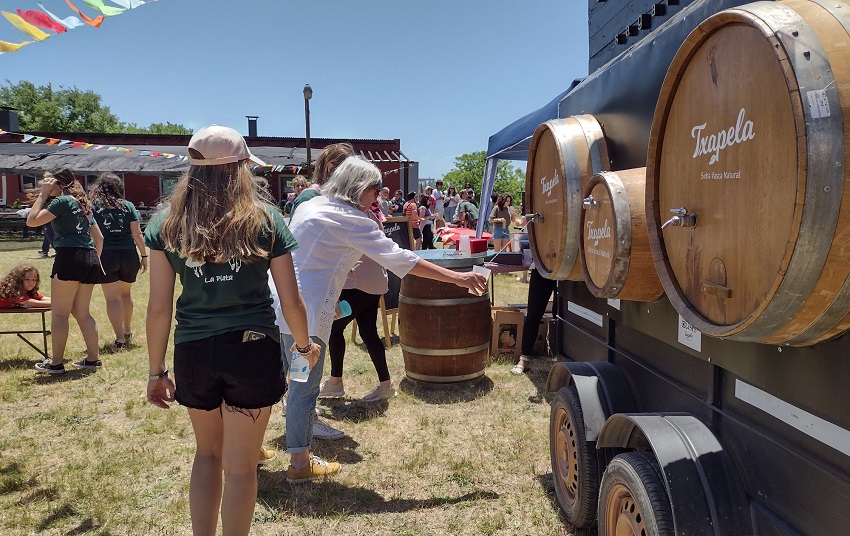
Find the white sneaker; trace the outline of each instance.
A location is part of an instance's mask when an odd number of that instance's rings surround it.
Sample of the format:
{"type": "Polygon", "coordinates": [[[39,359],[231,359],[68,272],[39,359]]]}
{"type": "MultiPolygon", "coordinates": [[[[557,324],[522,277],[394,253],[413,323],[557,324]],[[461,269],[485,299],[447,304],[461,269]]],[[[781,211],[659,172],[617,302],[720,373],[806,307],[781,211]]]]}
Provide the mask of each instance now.
{"type": "Polygon", "coordinates": [[[343,438],[346,434],[342,431],[334,428],[319,419],[314,419],[312,427],[313,437],[318,439],[329,440],[334,440],[343,438]]]}

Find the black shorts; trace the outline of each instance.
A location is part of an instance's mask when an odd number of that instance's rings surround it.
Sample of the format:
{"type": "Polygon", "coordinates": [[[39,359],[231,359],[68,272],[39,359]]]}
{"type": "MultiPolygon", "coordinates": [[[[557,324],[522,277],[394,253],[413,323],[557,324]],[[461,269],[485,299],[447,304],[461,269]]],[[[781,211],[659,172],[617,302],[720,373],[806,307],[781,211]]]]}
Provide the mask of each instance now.
{"type": "Polygon", "coordinates": [[[102,274],[96,250],[92,249],[68,247],[61,247],[56,250],[51,276],[56,277],[60,280],[67,281],[76,281],[86,284],[99,284],[102,274]]]}
{"type": "Polygon", "coordinates": [[[422,234],[419,228],[413,228],[412,231],[414,240],[417,240],[422,238],[422,234]]]}
{"type": "Polygon", "coordinates": [[[117,250],[103,250],[101,256],[101,262],[106,275],[101,275],[101,283],[113,283],[119,281],[130,283],[135,283],[141,265],[139,257],[135,249],[121,249],[117,250]]]}
{"type": "Polygon", "coordinates": [[[244,330],[212,336],[204,339],[177,344],[174,349],[174,378],[176,386],[175,397],[177,402],[186,407],[208,411],[220,407],[223,401],[230,406],[245,409],[256,409],[271,406],[280,401],[286,390],[279,342],[268,336],[256,341],[242,342],[244,330]]]}

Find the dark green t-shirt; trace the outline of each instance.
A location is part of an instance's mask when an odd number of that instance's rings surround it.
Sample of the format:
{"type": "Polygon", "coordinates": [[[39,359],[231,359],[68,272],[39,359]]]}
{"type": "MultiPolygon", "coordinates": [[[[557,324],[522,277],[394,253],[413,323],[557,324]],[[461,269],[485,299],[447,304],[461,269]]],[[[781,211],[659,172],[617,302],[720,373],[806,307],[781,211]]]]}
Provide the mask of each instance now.
{"type": "MultiPolygon", "coordinates": [[[[275,314],[272,308],[268,271],[271,259],[257,259],[250,262],[233,259],[229,262],[220,264],[199,262],[181,258],[174,252],[165,251],[160,234],[162,224],[167,216],[170,209],[165,209],[154,217],[147,227],[145,233],[145,243],[152,250],[164,251],[172,268],[179,276],[183,288],[176,304],[176,327],[174,337],[175,344],[207,338],[211,336],[234,331],[255,330],[279,341],[279,330],[275,323],[275,314]]],[[[272,215],[273,230],[267,230],[261,233],[259,243],[265,250],[271,250],[271,257],[281,256],[296,249],[298,245],[277,209],[269,205],[266,210],[272,215]]]]}
{"type": "Polygon", "coordinates": [[[290,217],[294,216],[295,211],[300,204],[322,194],[318,191],[312,188],[308,188],[304,190],[297,196],[292,205],[290,213],[290,217]]]}
{"type": "Polygon", "coordinates": [[[56,217],[51,223],[54,230],[54,248],[71,247],[89,249],[94,249],[94,244],[90,234],[90,229],[93,224],[85,215],[81,206],[73,196],[63,195],[57,197],[50,201],[46,209],[56,217]]]}
{"type": "Polygon", "coordinates": [[[121,200],[122,208],[104,208],[96,203],[94,210],[94,217],[104,237],[104,250],[135,250],[136,246],[131,233],[130,226],[131,222],[140,221],[140,216],[133,203],[126,200],[121,200]]]}

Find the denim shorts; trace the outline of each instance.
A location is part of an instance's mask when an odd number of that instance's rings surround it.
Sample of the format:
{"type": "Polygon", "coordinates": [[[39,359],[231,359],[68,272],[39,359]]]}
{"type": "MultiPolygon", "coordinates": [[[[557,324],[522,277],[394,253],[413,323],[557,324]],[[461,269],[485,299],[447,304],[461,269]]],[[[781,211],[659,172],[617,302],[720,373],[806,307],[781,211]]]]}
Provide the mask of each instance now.
{"type": "Polygon", "coordinates": [[[505,240],[510,238],[510,234],[509,230],[505,227],[495,227],[493,231],[492,238],[496,240],[505,240]]]}
{"type": "Polygon", "coordinates": [[[175,397],[178,403],[189,408],[204,410],[212,410],[220,407],[223,401],[230,406],[245,409],[255,409],[272,406],[281,399],[286,390],[286,386],[280,354],[280,343],[267,335],[259,340],[242,342],[244,331],[240,330],[174,345],[174,377],[176,386],[175,397]]]}

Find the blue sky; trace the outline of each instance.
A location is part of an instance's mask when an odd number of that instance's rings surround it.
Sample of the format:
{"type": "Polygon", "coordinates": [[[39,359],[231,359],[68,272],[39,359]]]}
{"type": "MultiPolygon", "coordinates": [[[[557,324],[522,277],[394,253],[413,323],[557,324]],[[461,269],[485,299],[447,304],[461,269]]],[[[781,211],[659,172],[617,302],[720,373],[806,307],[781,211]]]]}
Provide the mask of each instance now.
{"type": "MultiPolygon", "coordinates": [[[[310,104],[312,137],[400,139],[403,153],[420,163],[420,178],[440,177],[453,168],[456,155],[486,149],[489,136],[514,120],[547,103],[574,79],[587,75],[587,1],[572,0],[308,0],[160,0],[106,19],[100,28],[80,27],[0,56],[0,79],[94,90],[122,121],[143,125],[168,121],[196,129],[211,123],[230,126],[247,135],[247,115],[259,116],[259,136],[305,136],[303,86],[309,82],[315,92],[310,104]]],[[[37,0],[0,0],[2,11],[39,9],[37,0]]],[[[0,17],[0,40],[18,42],[28,38],[0,17]]],[[[41,0],[47,9],[62,18],[75,14],[63,0],[41,0]]],[[[90,17],[99,14],[81,0],[71,1],[90,17]]]]}

